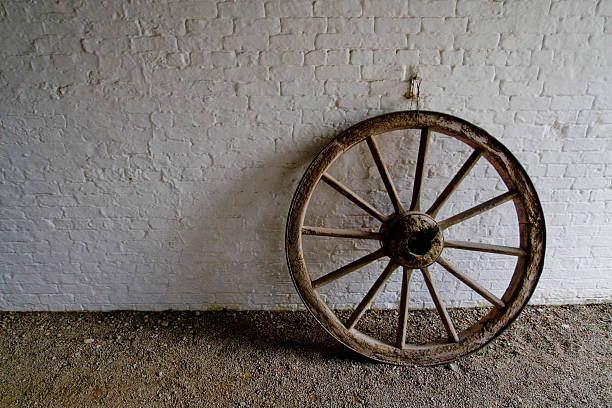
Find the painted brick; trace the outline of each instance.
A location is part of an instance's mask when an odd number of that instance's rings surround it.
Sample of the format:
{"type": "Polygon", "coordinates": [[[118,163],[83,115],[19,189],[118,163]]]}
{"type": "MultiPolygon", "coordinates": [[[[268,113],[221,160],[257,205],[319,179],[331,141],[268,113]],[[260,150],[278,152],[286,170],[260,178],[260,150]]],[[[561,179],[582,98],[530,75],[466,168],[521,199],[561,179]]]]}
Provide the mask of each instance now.
{"type": "Polygon", "coordinates": [[[224,70],[224,73],[227,78],[233,81],[242,82],[249,82],[255,80],[264,80],[267,78],[267,74],[268,70],[264,67],[256,66],[247,66],[245,67],[228,68],[224,70]]]}
{"type": "Polygon", "coordinates": [[[477,67],[463,66],[458,66],[453,69],[453,75],[464,80],[468,80],[472,81],[476,80],[481,81],[488,81],[492,80],[495,74],[494,68],[490,66],[477,67]]]}
{"type": "Polygon", "coordinates": [[[406,36],[402,34],[379,34],[381,35],[369,36],[365,37],[363,45],[367,48],[378,49],[394,49],[405,48],[407,44],[406,36]]]}
{"type": "Polygon", "coordinates": [[[441,63],[445,65],[453,67],[453,66],[462,64],[463,58],[463,54],[464,56],[463,50],[445,50],[441,52],[441,63]]]}
{"type": "Polygon", "coordinates": [[[528,81],[537,79],[538,75],[538,71],[537,67],[530,66],[524,67],[497,66],[495,69],[495,78],[502,80],[517,81],[521,80],[524,81],[528,81]]]}
{"type": "Polygon", "coordinates": [[[306,18],[286,17],[281,19],[281,31],[284,33],[322,33],[326,31],[327,21],[325,18],[306,18]]]}
{"type": "Polygon", "coordinates": [[[273,49],[282,50],[307,50],[314,49],[314,42],[315,38],[314,35],[308,34],[281,34],[270,37],[270,45],[273,49]]]}
{"type": "Polygon", "coordinates": [[[236,56],[234,52],[226,52],[220,51],[222,52],[212,52],[208,57],[210,65],[211,64],[218,67],[231,67],[236,65],[236,56]]]}
{"type": "Polygon", "coordinates": [[[550,107],[551,99],[546,97],[527,97],[518,95],[520,96],[512,96],[510,100],[510,108],[518,110],[548,110],[550,107]]]}
{"type": "Polygon", "coordinates": [[[373,17],[359,18],[329,17],[331,18],[327,18],[328,24],[328,33],[343,33],[347,34],[368,33],[373,33],[375,21],[373,17]]]}
{"type": "Polygon", "coordinates": [[[468,19],[464,17],[462,18],[450,18],[421,18],[422,26],[422,31],[426,32],[445,33],[449,33],[458,34],[465,33],[467,27],[468,19]]]}
{"type": "Polygon", "coordinates": [[[421,19],[417,18],[400,18],[380,17],[376,17],[375,22],[374,29],[376,33],[385,33],[389,32],[400,33],[419,33],[421,26],[421,19]]]}
{"type": "Polygon", "coordinates": [[[358,36],[347,34],[320,34],[316,36],[315,44],[316,48],[330,49],[345,48],[360,48],[363,43],[363,39],[358,36]]]}
{"type": "MultiPolygon", "coordinates": [[[[587,16],[594,15],[599,1],[595,0],[586,0],[578,2],[570,0],[563,0],[552,2],[549,13],[553,16],[579,16],[583,15],[587,16]]],[[[602,2],[603,6],[600,6],[598,12],[602,12],[605,8],[606,1],[602,2]]]]}
{"type": "Polygon", "coordinates": [[[609,50],[612,46],[612,34],[603,34],[605,35],[598,36],[594,38],[591,38],[590,42],[590,46],[594,49],[601,50],[609,50]]]}
{"type": "Polygon", "coordinates": [[[386,79],[397,80],[402,79],[403,74],[403,70],[401,66],[391,65],[392,66],[384,65],[375,65],[371,66],[363,66],[361,75],[364,80],[381,80],[386,79]]]}
{"type": "Polygon", "coordinates": [[[313,95],[322,95],[324,92],[324,86],[318,81],[299,80],[295,81],[282,81],[280,85],[281,85],[281,95],[292,95],[296,96],[313,95]]]}
{"type": "MultiPolygon", "coordinates": [[[[368,83],[350,82],[327,81],[325,84],[325,90],[327,94],[338,96],[343,96],[368,95],[370,87],[368,83]]],[[[374,95],[378,95],[375,92],[374,95]]]]}
{"type": "Polygon", "coordinates": [[[463,66],[481,66],[485,65],[488,54],[488,50],[480,49],[465,49],[463,55],[463,66]]]}
{"type": "Polygon", "coordinates": [[[506,64],[509,66],[528,66],[531,64],[532,56],[532,51],[525,49],[521,49],[519,50],[513,50],[508,52],[508,56],[506,64]]]}
{"type": "MultiPolygon", "coordinates": [[[[233,24],[233,33],[240,35],[270,35],[279,34],[281,30],[280,25],[280,18],[251,19],[247,18],[236,18],[232,20],[224,19],[234,23],[233,24]]],[[[229,32],[225,32],[222,34],[231,34],[232,30],[230,28],[229,32]]],[[[210,32],[219,32],[219,30],[210,30],[210,32]]],[[[230,27],[232,27],[231,23],[230,27]]]]}
{"type": "Polygon", "coordinates": [[[419,51],[417,50],[399,50],[397,53],[397,59],[398,63],[405,65],[416,65],[419,61],[419,51]]]}
{"type": "MultiPolygon", "coordinates": [[[[531,82],[518,81],[516,82],[504,80],[500,82],[500,94],[505,95],[509,95],[536,96],[541,94],[542,90],[545,85],[542,81],[529,81],[531,82]]],[[[545,92],[544,95],[548,95],[545,92]]]]}
{"type": "Polygon", "coordinates": [[[259,1],[241,0],[233,0],[218,3],[218,9],[220,17],[244,17],[251,18],[264,17],[265,13],[264,7],[264,3],[259,1]]]}
{"type": "Polygon", "coordinates": [[[596,13],[597,15],[608,16],[612,16],[612,3],[611,5],[609,1],[600,1],[598,5],[596,13]]]}
{"type": "Polygon", "coordinates": [[[250,83],[238,84],[237,94],[249,96],[253,95],[260,96],[269,96],[280,95],[280,82],[266,81],[264,82],[258,82],[250,83]]]}
{"type": "Polygon", "coordinates": [[[563,33],[561,34],[552,34],[544,36],[544,48],[559,49],[565,49],[569,48],[574,49],[579,49],[585,45],[588,41],[588,34],[563,33]]]}
{"type": "Polygon", "coordinates": [[[233,35],[229,36],[223,37],[222,44],[222,49],[229,51],[237,51],[254,50],[259,51],[267,48],[269,41],[269,37],[265,35],[233,35]]]}
{"type": "MultiPolygon", "coordinates": [[[[586,94],[587,84],[584,80],[548,80],[544,82],[543,95],[547,96],[564,95],[581,95],[586,94]]],[[[599,89],[605,89],[604,87],[599,89]]]]}
{"type": "Polygon", "coordinates": [[[148,37],[134,38],[132,41],[132,45],[133,49],[137,52],[150,51],[159,51],[159,50],[172,52],[177,50],[177,42],[176,38],[170,37],[163,37],[160,36],[156,37],[148,37]]]}
{"type": "Polygon", "coordinates": [[[344,0],[340,1],[332,0],[317,0],[314,4],[314,12],[316,16],[336,17],[359,17],[362,13],[361,0],[344,0]]]}
{"type": "MultiPolygon", "coordinates": [[[[457,0],[457,16],[482,17],[488,17],[501,16],[503,13],[503,3],[491,1],[492,2],[486,2],[479,0],[457,0]]],[[[480,20],[480,18],[475,18],[475,20],[480,20]]]]}
{"type": "MultiPolygon", "coordinates": [[[[190,1],[185,1],[170,3],[170,16],[182,18],[213,18],[217,17],[217,5],[213,2],[192,0],[190,1]]],[[[154,12],[154,8],[150,7],[150,11],[154,12]]]]}
{"type": "Polygon", "coordinates": [[[55,35],[50,35],[35,39],[34,38],[33,45],[37,53],[42,54],[64,54],[68,53],[70,54],[78,52],[80,45],[79,39],[73,36],[67,36],[67,37],[55,35]]]}
{"type": "Polygon", "coordinates": [[[363,15],[366,16],[385,17],[404,16],[408,16],[408,2],[401,0],[365,0],[363,10],[363,15]]]}
{"type": "Polygon", "coordinates": [[[431,1],[419,2],[408,2],[409,11],[411,15],[423,17],[451,17],[455,15],[456,1],[454,0],[429,0],[431,1]]]}
{"type": "Polygon", "coordinates": [[[566,32],[587,33],[601,33],[604,25],[604,17],[590,17],[582,16],[580,17],[568,17],[560,19],[560,31],[566,32]]]}
{"type": "Polygon", "coordinates": [[[436,50],[422,50],[420,53],[420,58],[419,60],[421,64],[426,65],[438,65],[440,64],[441,56],[440,51],[436,50]]]}
{"type": "Polygon", "coordinates": [[[374,53],[370,50],[352,50],[350,53],[350,63],[354,65],[368,65],[373,63],[373,57],[374,53]]]}
{"type": "Polygon", "coordinates": [[[490,33],[482,34],[469,34],[464,34],[455,36],[454,40],[454,44],[455,48],[474,49],[491,48],[496,48],[499,42],[499,34],[490,33]]]}
{"type": "Polygon", "coordinates": [[[535,34],[502,34],[500,46],[505,49],[514,50],[534,49],[535,50],[540,49],[542,45],[542,40],[543,36],[535,34]]]}
{"type": "Polygon", "coordinates": [[[275,80],[307,80],[314,79],[315,68],[311,66],[301,66],[283,65],[278,66],[270,67],[270,79],[275,80]]]}
{"type": "Polygon", "coordinates": [[[332,65],[339,65],[348,64],[349,60],[349,54],[348,50],[344,49],[346,50],[331,50],[327,52],[327,64],[332,65]]]}
{"type": "Polygon", "coordinates": [[[265,3],[265,11],[267,16],[293,17],[307,17],[313,15],[313,10],[312,1],[304,0],[275,0],[273,1],[269,1],[265,3]]]}
{"type": "Polygon", "coordinates": [[[449,33],[434,34],[430,33],[420,33],[416,34],[408,34],[408,43],[410,48],[423,49],[431,48],[436,49],[448,49],[453,48],[453,35],[449,33]]]}
{"type": "Polygon", "coordinates": [[[593,106],[593,102],[595,98],[592,96],[553,96],[551,102],[551,110],[568,110],[585,109],[589,109],[593,106]]]}
{"type": "Polygon", "coordinates": [[[205,33],[214,33],[222,35],[227,35],[233,33],[233,23],[231,19],[190,19],[186,21],[187,32],[192,33],[196,33],[200,34],[205,33]]]}
{"type": "Polygon", "coordinates": [[[498,17],[500,18],[475,18],[469,19],[469,23],[467,29],[468,32],[477,33],[491,33],[495,34],[500,33],[511,32],[513,23],[511,20],[504,18],[498,17]]]}
{"type": "Polygon", "coordinates": [[[358,66],[348,65],[340,66],[326,66],[316,67],[315,71],[315,75],[318,80],[326,80],[330,79],[335,80],[344,80],[348,81],[353,80],[358,80],[360,77],[360,71],[358,66]]]}
{"type": "Polygon", "coordinates": [[[327,52],[324,50],[314,50],[305,52],[304,59],[304,64],[313,66],[322,65],[326,65],[326,60],[327,52]]]}

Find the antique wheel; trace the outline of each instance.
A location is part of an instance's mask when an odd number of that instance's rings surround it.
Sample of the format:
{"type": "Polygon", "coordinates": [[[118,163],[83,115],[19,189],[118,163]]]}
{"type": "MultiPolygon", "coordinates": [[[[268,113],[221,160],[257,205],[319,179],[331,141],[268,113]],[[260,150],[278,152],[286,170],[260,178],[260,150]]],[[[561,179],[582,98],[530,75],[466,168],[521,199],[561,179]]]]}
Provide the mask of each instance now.
{"type": "MultiPolygon", "coordinates": [[[[315,158],[306,171],[297,188],[289,211],[286,234],[286,251],[290,274],[305,305],[324,328],[340,342],[359,353],[376,360],[396,364],[416,364],[427,365],[443,363],[476,350],[500,334],[516,317],[528,301],[535,288],[543,266],[545,233],[543,213],[535,190],[525,171],[508,149],[482,129],[461,119],[441,113],[421,111],[402,111],[371,118],[349,128],[329,143],[315,158]],[[386,213],[347,186],[351,179],[340,181],[328,173],[332,164],[350,149],[363,142],[361,149],[371,155],[391,205],[386,213]],[[349,200],[375,221],[378,228],[330,228],[326,226],[304,225],[310,200],[318,184],[330,186],[338,200],[349,200]],[[440,188],[432,203],[424,207],[421,197],[428,152],[435,147],[430,141],[433,135],[453,139],[471,152],[444,188],[440,188]],[[303,240],[337,239],[375,242],[378,248],[339,268],[332,267],[317,276],[309,273],[303,250],[303,240]],[[477,163],[484,158],[501,180],[500,184],[506,191],[467,209],[444,217],[438,217],[440,210],[477,163]],[[476,236],[473,240],[458,240],[448,233],[449,228],[470,219],[509,206],[517,234],[517,245],[510,246],[481,243],[476,236]],[[406,338],[410,315],[415,312],[409,309],[409,285],[414,270],[418,270],[437,313],[440,336],[413,342],[406,338]],[[403,201],[400,197],[403,190],[396,189],[391,170],[376,142],[384,134],[398,135],[419,146],[412,185],[403,201]],[[462,253],[502,256],[512,262],[507,279],[497,295],[454,264],[452,256],[457,250],[462,253]],[[377,325],[366,333],[359,328],[359,323],[379,292],[396,270],[397,313],[392,314],[394,335],[385,338],[377,332],[377,325]],[[453,311],[445,306],[462,303],[453,299],[454,292],[440,293],[429,269],[434,266],[450,280],[455,280],[489,305],[485,312],[457,328],[453,321],[453,311]],[[363,298],[354,304],[349,312],[338,310],[326,302],[333,294],[320,292],[329,284],[352,278],[359,269],[382,262],[373,283],[366,282],[369,289],[363,298]],[[511,204],[495,208],[507,202],[511,204]]],[[[410,327],[413,333],[425,332],[432,323],[426,323],[426,327],[410,327]]]]}

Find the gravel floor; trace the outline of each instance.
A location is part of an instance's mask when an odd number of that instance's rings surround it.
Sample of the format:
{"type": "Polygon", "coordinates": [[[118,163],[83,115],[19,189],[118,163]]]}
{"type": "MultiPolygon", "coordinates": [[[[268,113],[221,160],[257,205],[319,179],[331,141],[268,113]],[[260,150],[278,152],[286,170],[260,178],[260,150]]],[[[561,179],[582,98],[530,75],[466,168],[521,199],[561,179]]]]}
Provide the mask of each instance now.
{"type": "MultiPolygon", "coordinates": [[[[486,406],[612,406],[612,350],[610,342],[612,319],[612,305],[529,307],[502,336],[486,348],[449,365],[430,367],[396,367],[366,360],[336,343],[304,312],[173,312],[153,313],[131,312],[95,313],[0,313],[0,407],[213,407],[415,407],[432,406],[465,407],[486,406]]],[[[375,312],[369,318],[376,319],[389,312],[375,312]]]]}

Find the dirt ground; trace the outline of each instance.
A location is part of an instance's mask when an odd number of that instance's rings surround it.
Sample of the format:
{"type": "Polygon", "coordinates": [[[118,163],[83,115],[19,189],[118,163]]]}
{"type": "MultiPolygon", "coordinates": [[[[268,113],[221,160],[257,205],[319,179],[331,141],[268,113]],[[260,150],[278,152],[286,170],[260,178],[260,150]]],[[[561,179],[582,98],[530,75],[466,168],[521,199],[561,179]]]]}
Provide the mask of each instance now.
{"type": "Polygon", "coordinates": [[[398,367],[369,361],[337,344],[306,312],[169,312],[155,313],[133,312],[92,313],[0,313],[0,407],[11,407],[405,407],[442,406],[455,407],[612,406],[612,305],[529,307],[503,335],[487,347],[452,364],[432,367],[398,367]]]}

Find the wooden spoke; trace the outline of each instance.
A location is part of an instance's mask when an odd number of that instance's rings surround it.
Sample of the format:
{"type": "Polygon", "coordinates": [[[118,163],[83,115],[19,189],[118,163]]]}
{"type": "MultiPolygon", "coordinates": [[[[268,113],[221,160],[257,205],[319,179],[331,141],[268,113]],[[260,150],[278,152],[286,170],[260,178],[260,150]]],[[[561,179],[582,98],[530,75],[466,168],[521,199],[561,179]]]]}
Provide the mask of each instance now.
{"type": "Polygon", "coordinates": [[[322,180],[354,203],[368,213],[381,221],[385,221],[386,217],[370,204],[358,196],[354,192],[334,178],[326,173],[322,174],[322,180]]]}
{"type": "Polygon", "coordinates": [[[449,339],[455,342],[459,342],[459,338],[457,334],[451,319],[445,307],[440,300],[436,289],[431,278],[429,273],[428,268],[420,268],[433,301],[440,316],[443,324],[447,332],[449,339]]]}
{"type": "Polygon", "coordinates": [[[473,251],[502,254],[507,255],[522,256],[526,256],[526,251],[521,248],[489,244],[464,241],[448,240],[444,240],[444,247],[451,248],[473,251]]]}
{"type": "Polygon", "coordinates": [[[406,331],[408,312],[409,296],[409,286],[412,274],[412,270],[405,267],[403,269],[403,275],[401,292],[399,312],[399,317],[397,333],[397,346],[401,349],[405,348],[406,331]]]}
{"type": "Polygon", "coordinates": [[[476,149],[469,157],[445,188],[436,199],[429,209],[425,212],[429,215],[434,218],[442,206],[459,185],[476,163],[482,155],[482,150],[476,149]]]}
{"type": "Polygon", "coordinates": [[[335,280],[368,264],[386,255],[383,248],[380,249],[354,261],[324,276],[312,281],[312,287],[316,289],[335,280]]]}
{"type": "Polygon", "coordinates": [[[451,226],[464,221],[475,216],[485,212],[514,198],[519,194],[515,191],[510,191],[482,203],[458,214],[438,223],[439,227],[443,230],[448,228],[451,226]]]}
{"type": "Polygon", "coordinates": [[[392,261],[390,261],[386,267],[383,272],[379,277],[353,312],[345,324],[345,327],[350,330],[355,326],[360,318],[369,306],[379,290],[392,273],[392,272],[399,266],[392,261]]]}
{"type": "Polygon", "coordinates": [[[436,262],[442,266],[457,278],[479,294],[498,308],[502,308],[506,306],[503,301],[497,297],[480,285],[461,273],[440,256],[436,262]]]}
{"type": "Polygon", "coordinates": [[[330,237],[349,238],[368,239],[372,239],[376,240],[380,239],[380,233],[373,231],[352,230],[344,229],[339,229],[319,227],[307,226],[302,226],[302,233],[305,235],[326,236],[330,237]]]}
{"type": "Polygon", "coordinates": [[[428,142],[429,144],[430,128],[422,128],[421,135],[415,175],[412,198],[410,207],[410,211],[420,211],[420,199],[424,170],[424,166],[427,152],[428,142]]]}
{"type": "Polygon", "coordinates": [[[386,167],[383,161],[373,136],[371,136],[366,139],[367,143],[375,163],[377,167],[394,208],[395,213],[403,212],[403,209],[398,194],[391,180],[390,176],[386,167]]]}

